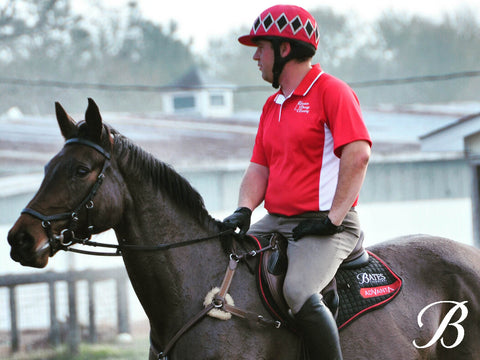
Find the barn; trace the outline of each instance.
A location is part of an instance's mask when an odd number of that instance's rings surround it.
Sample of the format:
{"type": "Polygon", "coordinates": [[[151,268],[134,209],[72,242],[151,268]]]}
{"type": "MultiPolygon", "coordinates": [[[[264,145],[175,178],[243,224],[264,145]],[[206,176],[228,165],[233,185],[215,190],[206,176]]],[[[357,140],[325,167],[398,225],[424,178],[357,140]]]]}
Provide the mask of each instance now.
{"type": "Polygon", "coordinates": [[[480,226],[479,222],[480,208],[480,111],[460,118],[455,122],[424,135],[420,137],[421,149],[423,153],[435,153],[444,155],[449,154],[457,154],[447,161],[448,166],[445,169],[449,172],[443,172],[437,175],[445,179],[444,191],[447,196],[462,196],[467,195],[471,200],[473,241],[476,246],[480,247],[480,226]]]}

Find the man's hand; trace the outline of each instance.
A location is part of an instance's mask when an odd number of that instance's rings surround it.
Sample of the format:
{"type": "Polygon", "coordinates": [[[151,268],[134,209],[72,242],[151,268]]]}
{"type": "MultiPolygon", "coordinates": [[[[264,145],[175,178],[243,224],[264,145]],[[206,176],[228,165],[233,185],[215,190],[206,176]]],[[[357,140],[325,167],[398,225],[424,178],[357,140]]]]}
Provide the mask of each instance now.
{"type": "Polygon", "coordinates": [[[328,216],[323,219],[310,219],[301,221],[296,227],[292,230],[293,238],[296,241],[307,235],[331,235],[344,231],[344,225],[335,226],[328,217],[328,216]]]}
{"type": "Polygon", "coordinates": [[[234,230],[238,228],[240,229],[240,235],[245,235],[248,230],[250,226],[252,212],[253,211],[246,207],[240,207],[231,215],[227,217],[223,221],[223,223],[234,230]]]}

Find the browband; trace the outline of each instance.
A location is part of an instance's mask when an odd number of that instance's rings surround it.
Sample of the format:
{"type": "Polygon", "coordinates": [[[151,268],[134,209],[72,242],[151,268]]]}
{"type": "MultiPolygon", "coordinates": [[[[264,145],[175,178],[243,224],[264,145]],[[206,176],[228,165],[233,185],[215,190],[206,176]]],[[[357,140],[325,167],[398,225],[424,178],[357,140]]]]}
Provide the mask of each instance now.
{"type": "Polygon", "coordinates": [[[88,146],[94,149],[103,155],[105,158],[110,160],[111,156],[109,152],[108,152],[100,146],[92,141],[82,138],[73,138],[66,140],[65,145],[66,146],[72,144],[80,144],[88,146]]]}

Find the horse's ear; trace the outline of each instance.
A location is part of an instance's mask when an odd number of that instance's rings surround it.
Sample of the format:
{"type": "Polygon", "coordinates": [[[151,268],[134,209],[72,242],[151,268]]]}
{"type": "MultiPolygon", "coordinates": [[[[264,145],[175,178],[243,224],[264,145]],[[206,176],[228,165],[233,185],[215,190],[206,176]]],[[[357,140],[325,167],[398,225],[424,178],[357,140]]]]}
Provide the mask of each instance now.
{"type": "Polygon", "coordinates": [[[85,116],[85,120],[87,124],[89,137],[93,140],[99,143],[101,138],[102,130],[103,126],[102,124],[102,120],[99,109],[93,99],[88,98],[88,105],[85,116]]]}
{"type": "Polygon", "coordinates": [[[59,125],[62,135],[66,140],[76,135],[77,129],[76,122],[68,115],[59,102],[55,102],[55,108],[57,121],[59,125]]]}

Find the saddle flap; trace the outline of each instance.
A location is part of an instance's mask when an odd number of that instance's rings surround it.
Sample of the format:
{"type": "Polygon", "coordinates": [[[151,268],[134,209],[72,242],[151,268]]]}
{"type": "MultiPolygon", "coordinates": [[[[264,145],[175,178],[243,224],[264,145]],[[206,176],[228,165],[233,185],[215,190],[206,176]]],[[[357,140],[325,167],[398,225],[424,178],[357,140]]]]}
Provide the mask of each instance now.
{"type": "Polygon", "coordinates": [[[258,279],[259,288],[263,302],[271,313],[273,315],[283,322],[288,323],[287,319],[290,318],[288,312],[289,308],[283,296],[283,285],[288,264],[286,252],[287,240],[284,236],[278,233],[274,233],[269,240],[273,250],[262,253],[259,266],[258,279]]]}
{"type": "Polygon", "coordinates": [[[272,247],[272,251],[270,252],[270,256],[267,263],[267,268],[269,273],[276,276],[282,275],[286,272],[288,265],[288,261],[286,249],[287,249],[287,240],[284,236],[279,233],[273,233],[270,240],[270,244],[272,247]]]}

